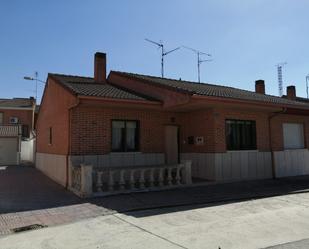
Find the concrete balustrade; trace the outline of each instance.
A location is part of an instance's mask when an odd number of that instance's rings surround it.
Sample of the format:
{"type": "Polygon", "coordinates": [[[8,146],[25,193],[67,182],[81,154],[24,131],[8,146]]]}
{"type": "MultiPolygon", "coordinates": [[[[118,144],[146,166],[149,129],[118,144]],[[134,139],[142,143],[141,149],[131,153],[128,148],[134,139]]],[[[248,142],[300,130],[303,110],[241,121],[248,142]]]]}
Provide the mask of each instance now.
{"type": "Polygon", "coordinates": [[[94,189],[98,195],[97,188],[101,188],[102,184],[106,186],[105,192],[124,192],[135,191],[139,190],[160,188],[176,186],[190,184],[192,183],[191,176],[191,161],[184,161],[183,163],[176,165],[169,165],[148,167],[133,167],[131,168],[127,167],[109,168],[105,168],[96,169],[97,180],[94,185],[95,185],[94,189]],[[103,177],[107,175],[107,179],[103,177]]]}
{"type": "Polygon", "coordinates": [[[143,167],[139,166],[127,167],[116,167],[108,168],[94,167],[91,165],[81,164],[78,166],[71,166],[71,184],[70,189],[81,197],[87,197],[129,192],[135,191],[152,190],[168,188],[188,185],[192,183],[191,176],[191,161],[187,160],[183,160],[180,164],[174,165],[147,166],[143,167]]]}

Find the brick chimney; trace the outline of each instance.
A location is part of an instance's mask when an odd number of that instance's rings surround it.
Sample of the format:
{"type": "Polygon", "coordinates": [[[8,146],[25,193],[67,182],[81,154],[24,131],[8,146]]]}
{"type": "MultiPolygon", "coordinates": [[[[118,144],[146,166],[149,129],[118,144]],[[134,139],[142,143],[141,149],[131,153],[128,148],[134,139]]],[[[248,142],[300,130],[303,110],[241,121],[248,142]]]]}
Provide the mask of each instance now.
{"type": "Polygon", "coordinates": [[[296,90],[295,86],[291,85],[292,86],[287,86],[287,98],[291,100],[295,100],[296,98],[296,90]]]}
{"type": "Polygon", "coordinates": [[[95,82],[101,83],[105,83],[106,81],[106,54],[104,53],[97,52],[95,53],[94,62],[94,78],[95,82]]]}
{"type": "Polygon", "coordinates": [[[36,102],[36,99],[32,96],[29,97],[29,98],[32,105],[35,106],[36,102]]]}
{"type": "Polygon", "coordinates": [[[255,82],[255,91],[256,93],[265,94],[265,84],[264,80],[258,80],[256,81],[255,82]]]}

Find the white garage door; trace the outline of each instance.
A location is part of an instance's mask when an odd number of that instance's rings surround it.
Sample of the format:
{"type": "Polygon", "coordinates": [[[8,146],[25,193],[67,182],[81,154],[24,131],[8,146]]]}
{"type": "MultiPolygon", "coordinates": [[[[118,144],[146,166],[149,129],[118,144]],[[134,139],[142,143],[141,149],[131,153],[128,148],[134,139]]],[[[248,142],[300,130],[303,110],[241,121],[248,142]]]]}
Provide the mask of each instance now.
{"type": "Polygon", "coordinates": [[[18,139],[16,138],[1,138],[0,136],[0,165],[14,165],[18,164],[18,139]]]}

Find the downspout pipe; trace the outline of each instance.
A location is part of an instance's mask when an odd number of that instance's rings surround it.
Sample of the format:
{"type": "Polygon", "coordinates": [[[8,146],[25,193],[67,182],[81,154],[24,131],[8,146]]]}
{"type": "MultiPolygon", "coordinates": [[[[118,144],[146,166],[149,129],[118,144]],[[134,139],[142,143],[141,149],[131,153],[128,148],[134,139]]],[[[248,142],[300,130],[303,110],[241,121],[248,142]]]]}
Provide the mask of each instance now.
{"type": "Polygon", "coordinates": [[[69,183],[69,176],[70,172],[69,167],[69,157],[71,153],[71,114],[72,110],[80,104],[80,100],[78,96],[76,102],[76,103],[69,107],[68,110],[68,145],[66,159],[66,182],[65,186],[68,190],[69,186],[70,188],[69,183]]]}
{"type": "Polygon", "coordinates": [[[281,114],[285,114],[287,112],[287,108],[284,108],[280,111],[272,113],[273,114],[268,117],[269,134],[269,144],[271,152],[272,171],[272,175],[273,179],[276,179],[276,168],[274,157],[274,152],[272,146],[272,139],[271,124],[271,120],[275,117],[281,114]]]}

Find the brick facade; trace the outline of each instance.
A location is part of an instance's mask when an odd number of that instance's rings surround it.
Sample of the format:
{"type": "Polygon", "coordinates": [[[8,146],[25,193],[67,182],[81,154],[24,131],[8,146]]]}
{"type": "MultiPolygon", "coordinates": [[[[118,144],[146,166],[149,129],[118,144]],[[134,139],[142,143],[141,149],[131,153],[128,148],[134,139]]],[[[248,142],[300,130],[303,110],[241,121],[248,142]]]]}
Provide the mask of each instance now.
{"type": "Polygon", "coordinates": [[[60,85],[55,83],[53,79],[49,79],[43,95],[43,100],[41,104],[37,122],[36,133],[37,131],[37,152],[55,154],[66,155],[68,154],[69,140],[69,108],[75,104],[76,98],[60,85]],[[52,144],[49,144],[49,131],[52,127],[52,144]]]}
{"type": "Polygon", "coordinates": [[[274,151],[280,151],[284,150],[283,137],[283,123],[296,123],[303,124],[304,126],[304,133],[305,147],[308,148],[309,136],[309,117],[307,116],[298,116],[294,115],[280,114],[282,115],[275,116],[272,118],[271,125],[271,130],[272,132],[271,136],[272,142],[272,146],[274,151]]]}
{"type": "Polygon", "coordinates": [[[150,111],[122,108],[97,108],[77,107],[72,111],[71,130],[71,154],[75,155],[92,154],[106,154],[111,152],[111,122],[113,119],[136,120],[140,121],[140,151],[146,153],[164,153],[164,126],[168,124],[179,125],[178,114],[166,112],[150,111]],[[172,118],[175,118],[175,122],[171,122],[172,118]]]}
{"type": "MultiPolygon", "coordinates": [[[[271,151],[269,132],[269,117],[273,114],[263,111],[259,111],[247,109],[242,110],[222,108],[212,108],[201,110],[182,113],[150,110],[144,110],[125,107],[86,107],[82,105],[72,108],[71,113],[68,111],[61,111],[61,107],[65,109],[77,102],[73,96],[56,84],[51,83],[49,92],[44,99],[47,103],[55,96],[60,100],[53,104],[46,105],[42,105],[42,114],[40,118],[45,122],[40,122],[37,129],[38,135],[38,152],[50,153],[54,154],[89,155],[107,154],[111,152],[111,122],[113,119],[136,120],[140,121],[140,151],[144,153],[165,153],[164,129],[165,125],[175,125],[179,127],[179,144],[180,152],[185,153],[222,153],[226,152],[225,119],[256,120],[257,150],[263,152],[271,151]],[[188,144],[188,137],[195,137],[200,136],[204,138],[204,144],[200,145],[195,145],[188,144]],[[49,126],[53,128],[53,143],[48,145],[49,126]],[[48,108],[48,116],[46,111],[48,108]]],[[[283,150],[283,137],[282,124],[286,122],[303,123],[305,128],[305,140],[307,146],[309,139],[309,118],[305,116],[301,116],[280,114],[271,119],[271,129],[272,149],[276,151],[283,150]]]]}
{"type": "Polygon", "coordinates": [[[34,116],[34,110],[23,110],[5,109],[1,109],[0,107],[0,113],[3,113],[3,125],[7,125],[11,124],[10,122],[10,118],[13,117],[17,117],[19,121],[19,123],[23,125],[27,125],[29,128],[30,130],[33,126],[34,116]]]}

